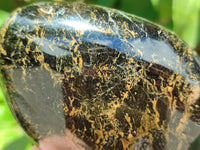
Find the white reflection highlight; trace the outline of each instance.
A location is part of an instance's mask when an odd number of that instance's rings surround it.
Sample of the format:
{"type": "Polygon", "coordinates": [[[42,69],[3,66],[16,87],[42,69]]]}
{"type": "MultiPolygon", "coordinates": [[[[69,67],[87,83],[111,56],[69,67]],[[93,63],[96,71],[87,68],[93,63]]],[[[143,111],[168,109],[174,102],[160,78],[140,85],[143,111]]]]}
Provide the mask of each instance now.
{"type": "Polygon", "coordinates": [[[62,20],[60,23],[71,27],[78,30],[85,30],[83,31],[88,30],[99,31],[99,29],[97,27],[90,24],[86,22],[84,22],[73,20],[68,20],[64,21],[66,20],[62,20]]]}

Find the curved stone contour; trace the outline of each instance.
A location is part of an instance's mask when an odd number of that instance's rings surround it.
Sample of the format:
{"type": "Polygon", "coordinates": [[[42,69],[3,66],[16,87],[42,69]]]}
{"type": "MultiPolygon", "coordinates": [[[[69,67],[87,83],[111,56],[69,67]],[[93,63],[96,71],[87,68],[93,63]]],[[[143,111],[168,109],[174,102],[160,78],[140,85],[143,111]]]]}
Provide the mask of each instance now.
{"type": "Polygon", "coordinates": [[[66,128],[93,148],[98,149],[169,149],[175,145],[179,149],[187,148],[189,144],[200,132],[198,125],[200,121],[200,61],[188,46],[180,39],[172,33],[161,27],[141,18],[115,10],[100,7],[74,3],[39,3],[17,9],[3,25],[0,32],[1,70],[6,87],[4,90],[10,107],[19,122],[29,135],[37,140],[52,134],[64,135],[66,128]]]}

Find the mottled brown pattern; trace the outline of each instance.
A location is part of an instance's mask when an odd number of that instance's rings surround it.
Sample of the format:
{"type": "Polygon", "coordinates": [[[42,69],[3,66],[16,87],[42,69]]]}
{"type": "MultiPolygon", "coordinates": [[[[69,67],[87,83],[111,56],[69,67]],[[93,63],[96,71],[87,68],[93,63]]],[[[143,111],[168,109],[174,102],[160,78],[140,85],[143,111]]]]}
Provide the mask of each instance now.
{"type": "Polygon", "coordinates": [[[0,33],[1,71],[5,84],[4,93],[7,93],[7,101],[16,118],[29,135],[36,140],[55,134],[65,135],[65,127],[94,149],[153,149],[157,150],[170,149],[175,145],[179,149],[186,149],[189,144],[200,132],[198,125],[200,121],[200,60],[185,43],[174,34],[159,26],[143,19],[123,12],[106,8],[75,3],[39,3],[17,9],[11,15],[1,28],[0,33]]]}

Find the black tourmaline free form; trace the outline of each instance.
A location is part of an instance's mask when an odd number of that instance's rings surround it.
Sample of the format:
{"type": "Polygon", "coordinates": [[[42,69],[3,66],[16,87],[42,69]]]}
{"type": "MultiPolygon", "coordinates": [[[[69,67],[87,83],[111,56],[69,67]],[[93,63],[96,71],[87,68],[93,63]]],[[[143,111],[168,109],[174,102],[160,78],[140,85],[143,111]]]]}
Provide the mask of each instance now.
{"type": "Polygon", "coordinates": [[[116,10],[95,6],[73,3],[37,3],[15,10],[2,26],[0,32],[0,66],[3,80],[1,84],[7,101],[14,115],[21,125],[30,136],[36,140],[41,139],[53,134],[65,135],[66,128],[94,149],[152,149],[156,150],[177,148],[181,150],[187,148],[192,140],[196,138],[200,132],[200,60],[182,40],[166,29],[141,18],[116,10]]]}

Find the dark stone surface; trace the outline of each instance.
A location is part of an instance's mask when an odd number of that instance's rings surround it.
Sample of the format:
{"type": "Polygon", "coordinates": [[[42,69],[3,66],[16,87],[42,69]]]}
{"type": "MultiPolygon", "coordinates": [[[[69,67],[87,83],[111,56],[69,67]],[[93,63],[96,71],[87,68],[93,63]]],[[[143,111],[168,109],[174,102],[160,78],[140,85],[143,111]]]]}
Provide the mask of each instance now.
{"type": "Polygon", "coordinates": [[[89,145],[95,149],[153,149],[157,150],[164,149],[171,149],[175,144],[178,149],[186,149],[200,132],[200,60],[184,42],[174,34],[163,28],[141,18],[115,10],[100,7],[74,3],[39,3],[17,9],[0,29],[1,70],[3,79],[5,83],[4,93],[6,94],[8,104],[21,125],[31,137],[37,140],[53,134],[64,135],[66,128],[89,145]]]}

